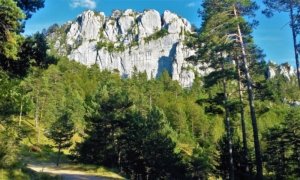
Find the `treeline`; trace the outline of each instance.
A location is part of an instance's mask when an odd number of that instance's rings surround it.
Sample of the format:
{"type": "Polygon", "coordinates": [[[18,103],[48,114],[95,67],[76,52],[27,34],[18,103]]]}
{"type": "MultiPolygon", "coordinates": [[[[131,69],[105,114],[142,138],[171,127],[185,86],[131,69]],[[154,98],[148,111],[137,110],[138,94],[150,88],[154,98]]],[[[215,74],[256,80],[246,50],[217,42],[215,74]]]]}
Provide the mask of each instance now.
{"type": "Polygon", "coordinates": [[[9,19],[0,19],[1,24],[7,24],[8,29],[1,29],[0,50],[1,59],[0,84],[0,168],[17,168],[26,157],[21,156],[24,149],[32,148],[44,150],[42,147],[51,145],[58,155],[56,162],[59,166],[61,154],[67,148],[71,153],[68,157],[75,162],[100,165],[114,168],[127,177],[133,179],[207,179],[213,177],[221,177],[225,179],[252,179],[257,178],[294,179],[299,177],[300,113],[300,108],[291,106],[288,101],[299,101],[300,93],[296,77],[288,81],[281,75],[267,81],[264,75],[269,65],[263,60],[264,54],[253,42],[251,31],[253,24],[246,21],[244,16],[253,14],[257,7],[253,1],[230,1],[208,0],[204,1],[200,12],[203,22],[199,34],[191,36],[187,45],[197,50],[196,55],[188,60],[197,62],[206,61],[216,70],[204,77],[197,77],[192,87],[184,90],[177,82],[172,80],[166,70],[158,79],[147,80],[146,73],[135,72],[130,79],[122,79],[117,72],[100,71],[98,66],[86,67],[63,57],[47,53],[48,47],[44,34],[39,33],[25,38],[20,34],[25,19],[30,17],[31,13],[42,7],[43,0],[31,7],[19,4],[23,1],[0,0],[1,14],[9,19]],[[12,11],[21,16],[11,16],[12,11]]]}
{"type": "MultiPolygon", "coordinates": [[[[54,147],[63,149],[65,144],[74,151],[71,159],[83,163],[103,165],[114,168],[134,179],[157,177],[177,179],[202,178],[217,176],[228,177],[228,148],[223,119],[225,112],[223,107],[211,101],[207,101],[211,95],[222,89],[219,85],[208,88],[199,85],[203,81],[199,78],[191,89],[182,89],[177,82],[172,81],[166,71],[158,80],[147,80],[146,74],[138,73],[130,79],[121,79],[118,74],[105,71],[101,72],[97,66],[89,68],[63,58],[59,60],[57,65],[52,65],[46,70],[35,69],[25,78],[21,80],[2,75],[1,94],[1,125],[6,128],[1,133],[3,158],[1,162],[11,164],[18,161],[18,150],[23,146],[21,140],[29,137],[33,143],[29,146],[42,147],[45,141],[43,134],[52,139],[57,143],[54,147]],[[67,138],[60,148],[55,136],[67,138]],[[67,129],[66,134],[56,134],[60,128],[67,129]],[[17,151],[6,151],[12,148],[17,151]],[[28,122],[32,122],[32,126],[28,126],[28,122]],[[68,139],[70,132],[73,137],[68,139]]],[[[297,151],[299,120],[299,108],[291,108],[289,104],[284,104],[277,95],[286,92],[292,85],[279,77],[277,79],[269,80],[264,82],[266,94],[263,99],[257,99],[256,103],[264,161],[265,167],[271,175],[279,170],[276,162],[280,162],[284,157],[284,167],[289,164],[289,170],[296,173],[298,165],[294,163],[298,154],[292,153],[297,151]],[[277,148],[282,147],[281,138],[285,138],[284,151],[287,157],[279,153],[277,148]],[[280,89],[275,89],[270,85],[281,83],[280,89]],[[292,126],[287,126],[289,121],[293,121],[292,126]],[[292,133],[281,133],[286,129],[292,133]]],[[[248,106],[245,106],[245,120],[247,135],[248,155],[246,159],[243,150],[241,120],[237,110],[231,109],[231,119],[232,143],[235,177],[254,177],[255,167],[250,120],[248,106]],[[249,171],[245,173],[245,165],[249,166],[249,171]]],[[[297,174],[289,173],[285,176],[297,177],[297,174]]]]}

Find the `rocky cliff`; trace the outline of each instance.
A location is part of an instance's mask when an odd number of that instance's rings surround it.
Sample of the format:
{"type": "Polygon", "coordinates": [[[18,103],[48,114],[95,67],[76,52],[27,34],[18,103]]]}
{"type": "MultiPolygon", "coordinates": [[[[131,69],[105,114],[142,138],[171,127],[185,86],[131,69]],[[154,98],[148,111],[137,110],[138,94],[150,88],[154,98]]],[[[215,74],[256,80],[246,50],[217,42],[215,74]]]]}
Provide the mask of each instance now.
{"type": "Polygon", "coordinates": [[[99,65],[100,69],[117,70],[122,77],[130,77],[135,70],[147,73],[148,78],[156,78],[166,69],[171,76],[173,80],[177,80],[184,87],[190,87],[195,77],[195,73],[202,75],[207,73],[211,70],[204,64],[193,65],[184,60],[194,54],[193,50],[187,48],[184,44],[186,34],[193,33],[190,23],[185,19],[167,10],[162,14],[154,10],[149,10],[139,13],[129,9],[125,11],[115,10],[110,17],[106,17],[104,13],[99,13],[92,11],[85,11],[74,20],[61,26],[50,29],[48,36],[49,41],[55,51],[61,55],[68,56],[69,59],[74,60],[88,66],[95,64],[99,65]]]}
{"type": "Polygon", "coordinates": [[[268,66],[266,75],[267,79],[271,79],[278,75],[282,75],[285,79],[289,81],[294,77],[296,77],[296,69],[292,68],[294,67],[287,63],[280,64],[282,65],[277,65],[276,63],[272,62],[270,62],[268,66]]]}

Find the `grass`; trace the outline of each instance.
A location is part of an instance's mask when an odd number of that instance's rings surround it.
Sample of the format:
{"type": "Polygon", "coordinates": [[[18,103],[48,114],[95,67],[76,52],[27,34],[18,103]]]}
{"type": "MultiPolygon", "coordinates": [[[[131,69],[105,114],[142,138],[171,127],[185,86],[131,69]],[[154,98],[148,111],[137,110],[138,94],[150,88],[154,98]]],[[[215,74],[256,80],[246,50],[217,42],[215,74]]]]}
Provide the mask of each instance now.
{"type": "MultiPolygon", "coordinates": [[[[35,152],[32,151],[30,146],[26,145],[23,145],[21,149],[21,155],[23,162],[23,163],[27,164],[28,163],[52,163],[56,162],[57,154],[58,153],[54,151],[53,148],[48,145],[43,145],[37,146],[41,149],[39,150],[41,151],[35,152]]],[[[66,163],[70,162],[66,155],[62,155],[61,157],[61,161],[62,163],[66,163]]]]}
{"type": "MultiPolygon", "coordinates": [[[[54,165],[56,161],[57,155],[57,150],[52,147],[54,143],[41,133],[40,138],[40,145],[37,142],[36,132],[31,134],[26,138],[22,141],[22,145],[20,150],[21,160],[24,168],[28,164],[48,166],[52,169],[56,170],[79,171],[87,174],[88,175],[106,177],[110,179],[124,179],[122,176],[118,175],[117,171],[106,168],[101,166],[81,164],[75,164],[68,158],[69,150],[63,150],[64,153],[61,157],[61,164],[58,168],[54,165]],[[33,148],[37,148],[39,150],[33,150],[33,148]]],[[[60,176],[53,176],[48,174],[42,173],[38,173],[30,169],[26,168],[12,170],[3,170],[3,179],[0,171],[0,180],[11,179],[18,179],[22,180],[33,179],[33,180],[38,179],[44,180],[60,179],[60,176]]],[[[34,131],[34,122],[28,119],[24,120],[22,126],[27,128],[34,131]]],[[[75,141],[79,141],[79,137],[75,137],[75,141]]]]}
{"type": "Polygon", "coordinates": [[[17,180],[60,180],[61,178],[59,176],[51,175],[43,173],[39,173],[31,170],[27,168],[22,168],[20,169],[0,169],[0,179],[3,180],[12,180],[10,179],[17,180]]]}
{"type": "MultiPolygon", "coordinates": [[[[41,150],[40,152],[32,152],[30,151],[30,147],[24,145],[21,152],[24,165],[25,164],[43,164],[41,165],[46,166],[50,165],[51,169],[57,170],[61,170],[78,171],[85,173],[88,175],[98,176],[110,178],[115,179],[124,179],[123,177],[118,174],[116,170],[106,168],[102,166],[91,165],[83,164],[76,164],[71,162],[66,155],[62,155],[61,159],[61,163],[59,167],[55,167],[54,164],[56,161],[57,154],[51,147],[46,145],[40,146],[39,146],[41,150]]],[[[39,173],[35,176],[38,177],[45,175],[44,173],[39,173]]],[[[53,177],[49,176],[51,177],[47,177],[48,179],[53,177]]],[[[55,177],[56,179],[60,177],[55,177]]],[[[23,179],[27,179],[25,178],[20,178],[23,179]]],[[[29,170],[28,168],[27,171],[29,170]]],[[[43,179],[45,178],[40,178],[43,179]]]]}
{"type": "Polygon", "coordinates": [[[180,143],[179,145],[178,143],[178,148],[188,155],[188,156],[192,156],[194,147],[189,144],[180,143]]]}

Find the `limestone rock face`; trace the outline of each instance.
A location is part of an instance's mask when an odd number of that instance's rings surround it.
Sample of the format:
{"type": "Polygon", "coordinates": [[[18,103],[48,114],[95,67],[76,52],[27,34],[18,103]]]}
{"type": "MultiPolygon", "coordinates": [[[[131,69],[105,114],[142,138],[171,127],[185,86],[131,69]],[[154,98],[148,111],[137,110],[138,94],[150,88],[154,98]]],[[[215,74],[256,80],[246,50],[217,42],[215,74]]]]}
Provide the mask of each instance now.
{"type": "Polygon", "coordinates": [[[271,66],[269,65],[267,69],[267,79],[271,79],[275,77],[277,75],[282,75],[286,80],[290,81],[292,77],[295,77],[296,75],[296,70],[293,68],[294,67],[286,63],[284,64],[278,65],[274,64],[271,66]]]}
{"type": "Polygon", "coordinates": [[[180,18],[175,14],[169,11],[165,11],[163,14],[163,19],[164,25],[168,30],[168,32],[172,34],[172,33],[176,33],[178,34],[185,31],[189,31],[191,30],[191,26],[189,22],[186,19],[180,18]]]}
{"type": "Polygon", "coordinates": [[[117,37],[119,33],[118,26],[117,27],[117,23],[114,19],[110,19],[106,21],[105,28],[104,27],[105,36],[108,40],[112,42],[116,42],[118,41],[117,37]]]}
{"type": "Polygon", "coordinates": [[[283,75],[287,80],[290,80],[292,76],[295,76],[295,71],[293,67],[289,65],[281,65],[283,66],[279,66],[279,74],[283,75]]]}
{"type": "Polygon", "coordinates": [[[143,38],[148,36],[161,29],[161,18],[160,13],[154,10],[148,10],[150,11],[146,11],[142,14],[140,16],[138,19],[138,26],[139,34],[139,38],[143,38]]]}
{"type": "Polygon", "coordinates": [[[125,15],[121,17],[120,17],[119,21],[117,22],[119,22],[120,30],[122,35],[125,36],[132,27],[133,27],[135,19],[133,19],[135,18],[129,15],[125,15]]]}
{"type": "Polygon", "coordinates": [[[276,75],[276,69],[274,67],[268,66],[267,71],[267,79],[271,79],[275,77],[276,75]]]}
{"type": "Polygon", "coordinates": [[[72,60],[76,61],[88,66],[98,64],[101,70],[107,69],[110,70],[118,70],[123,78],[130,77],[135,70],[146,73],[149,79],[159,77],[164,70],[168,71],[173,80],[177,80],[184,87],[188,87],[192,86],[196,74],[204,75],[212,71],[204,64],[192,64],[185,59],[195,54],[195,51],[184,46],[185,32],[191,32],[191,26],[188,21],[169,11],[165,11],[161,16],[156,10],[148,10],[140,13],[129,9],[123,12],[118,10],[114,11],[110,17],[105,17],[104,13],[96,13],[92,11],[85,11],[73,21],[61,26],[60,29],[48,35],[48,41],[53,44],[54,50],[61,55],[67,56],[72,60]]]}
{"type": "Polygon", "coordinates": [[[90,40],[96,40],[99,38],[99,34],[100,28],[98,27],[102,27],[104,23],[105,17],[103,13],[99,14],[95,14],[95,12],[91,11],[87,11],[82,14],[78,16],[76,21],[75,22],[71,22],[70,27],[67,33],[67,38],[66,40],[68,45],[72,47],[75,43],[79,44],[83,41],[90,40]]]}

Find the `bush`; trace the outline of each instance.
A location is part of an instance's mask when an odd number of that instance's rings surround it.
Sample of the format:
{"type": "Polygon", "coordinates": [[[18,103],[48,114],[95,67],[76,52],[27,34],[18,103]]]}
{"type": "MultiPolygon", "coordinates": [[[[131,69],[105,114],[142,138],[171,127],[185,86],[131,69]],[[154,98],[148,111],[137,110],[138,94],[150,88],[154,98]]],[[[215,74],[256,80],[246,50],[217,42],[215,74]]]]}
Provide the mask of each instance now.
{"type": "Polygon", "coordinates": [[[149,43],[151,41],[156,40],[165,36],[169,34],[168,30],[163,28],[163,29],[160,30],[149,36],[145,38],[144,39],[146,43],[149,43]]]}
{"type": "Polygon", "coordinates": [[[115,46],[113,42],[105,41],[101,41],[97,43],[96,48],[98,50],[100,50],[104,48],[105,49],[109,52],[111,53],[114,52],[121,52],[125,51],[125,47],[124,44],[121,44],[117,46],[115,46]]]}

